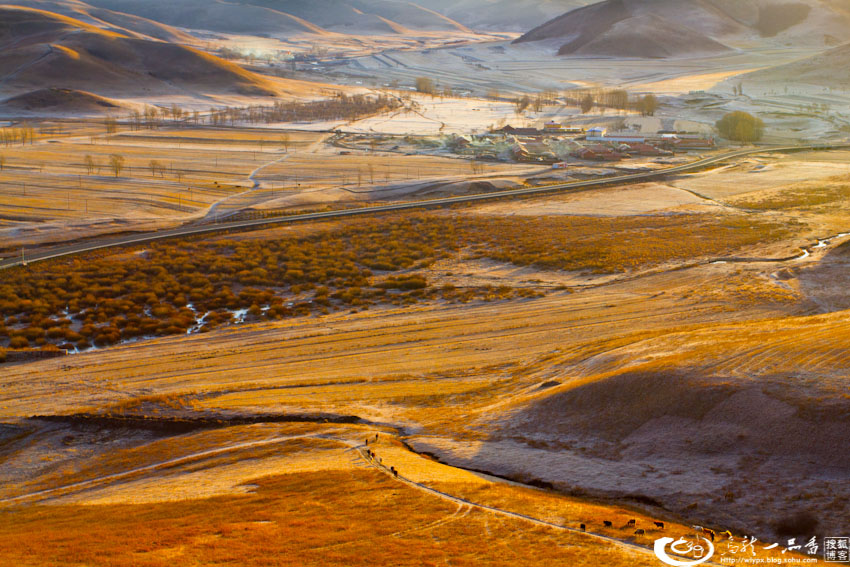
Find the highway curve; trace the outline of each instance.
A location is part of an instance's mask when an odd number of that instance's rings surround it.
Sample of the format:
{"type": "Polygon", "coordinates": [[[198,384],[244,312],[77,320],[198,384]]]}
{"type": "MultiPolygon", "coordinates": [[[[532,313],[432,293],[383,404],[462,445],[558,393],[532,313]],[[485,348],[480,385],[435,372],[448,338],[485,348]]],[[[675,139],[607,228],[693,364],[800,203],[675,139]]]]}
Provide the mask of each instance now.
{"type": "Polygon", "coordinates": [[[843,143],[836,145],[800,145],[769,147],[735,151],[699,160],[682,165],[641,173],[537,187],[508,190],[403,203],[294,215],[269,219],[252,220],[203,225],[189,225],[174,229],[156,231],[92,240],[25,255],[25,264],[20,256],[0,261],[0,270],[34,262],[82,253],[93,250],[147,242],[164,239],[218,232],[231,229],[241,229],[288,223],[363,215],[394,211],[440,207],[471,202],[558,192],[568,192],[579,191],[612,184],[620,184],[659,178],[667,175],[692,171],[711,165],[750,155],[769,152],[791,152],[821,149],[848,148],[850,144],[843,143]]]}

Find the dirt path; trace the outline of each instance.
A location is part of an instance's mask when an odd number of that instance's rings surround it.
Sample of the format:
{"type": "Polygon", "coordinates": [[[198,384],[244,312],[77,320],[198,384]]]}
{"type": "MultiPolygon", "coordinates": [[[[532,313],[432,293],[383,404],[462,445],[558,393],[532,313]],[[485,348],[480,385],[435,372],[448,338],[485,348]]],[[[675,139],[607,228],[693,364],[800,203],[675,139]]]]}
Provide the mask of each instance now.
{"type": "MultiPolygon", "coordinates": [[[[399,475],[394,475],[385,464],[376,462],[367,456],[362,445],[358,445],[356,448],[362,459],[372,467],[377,469],[391,477],[413,488],[454,503],[460,507],[451,517],[445,518],[439,523],[444,523],[457,515],[461,510],[463,506],[467,506],[471,509],[477,509],[497,515],[527,522],[536,525],[581,535],[590,538],[606,542],[620,548],[650,556],[656,557],[653,550],[639,545],[612,537],[565,526],[520,513],[473,502],[469,500],[452,495],[399,475]]],[[[707,561],[706,565],[719,565],[719,564],[707,561]]],[[[688,561],[688,558],[681,558],[688,561]]]]}
{"type": "Polygon", "coordinates": [[[0,499],[0,504],[11,503],[74,490],[84,489],[110,481],[119,480],[141,473],[153,471],[168,467],[193,461],[205,457],[214,456],[238,450],[273,444],[296,439],[321,437],[319,435],[292,435],[241,443],[198,452],[165,461],[144,466],[71,484],[8,498],[0,499]]]}
{"type": "MultiPolygon", "coordinates": [[[[528,515],[471,501],[439,490],[392,472],[388,466],[369,457],[366,452],[366,445],[341,438],[332,438],[349,447],[345,452],[354,451],[366,466],[373,468],[410,487],[458,505],[454,512],[425,525],[392,533],[390,537],[398,537],[408,533],[432,529],[450,523],[463,520],[474,509],[548,528],[572,533],[604,542],[628,551],[656,557],[652,549],[627,541],[558,524],[528,515]]],[[[271,438],[240,443],[197,452],[165,461],[54,488],[42,490],[9,498],[0,499],[0,504],[9,504],[42,497],[65,496],[68,492],[88,489],[111,481],[122,480],[137,474],[154,471],[194,461],[201,458],[214,456],[243,449],[274,444],[296,439],[319,438],[329,439],[328,435],[318,434],[278,436],[271,438]]],[[[498,478],[486,476],[493,482],[503,482],[498,478]]],[[[351,542],[344,542],[331,547],[346,545],[351,542]]],[[[410,452],[414,456],[421,458],[416,453],[410,452]]],[[[719,565],[710,562],[706,565],[719,565]]],[[[513,484],[505,480],[505,484],[513,484]]]]}
{"type": "MultiPolygon", "coordinates": [[[[262,189],[261,182],[256,179],[256,176],[265,169],[278,164],[288,159],[292,155],[288,152],[282,156],[260,166],[251,172],[247,179],[253,184],[248,190],[222,198],[211,205],[206,214],[201,220],[208,220],[212,219],[221,220],[236,214],[247,206],[246,204],[239,205],[229,211],[221,213],[218,212],[219,207],[230,201],[235,201],[245,196],[262,189]]],[[[321,146],[331,135],[329,132],[321,136],[304,150],[309,153],[316,153],[321,146]]]]}

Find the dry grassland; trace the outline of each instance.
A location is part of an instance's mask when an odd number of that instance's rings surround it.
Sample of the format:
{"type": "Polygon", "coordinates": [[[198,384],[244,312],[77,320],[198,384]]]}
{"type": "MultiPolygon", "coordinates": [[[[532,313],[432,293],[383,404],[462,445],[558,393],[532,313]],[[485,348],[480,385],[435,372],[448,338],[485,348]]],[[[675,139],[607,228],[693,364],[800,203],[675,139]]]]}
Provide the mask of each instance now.
{"type": "Polygon", "coordinates": [[[14,565],[47,565],[162,566],[189,561],[197,565],[349,565],[366,564],[391,565],[438,565],[448,560],[457,565],[539,565],[541,560],[583,565],[598,565],[601,560],[612,566],[656,565],[657,560],[649,554],[640,554],[575,534],[564,533],[475,510],[460,515],[457,506],[400,484],[375,471],[349,471],[284,475],[257,481],[254,494],[164,504],[95,506],[61,506],[39,507],[5,512],[0,523],[0,555],[14,565]]]}
{"type": "MultiPolygon", "coordinates": [[[[119,474],[115,480],[50,494],[54,506],[17,505],[0,513],[0,557],[8,550],[16,564],[161,565],[194,558],[197,564],[270,564],[488,564],[657,565],[654,556],[610,542],[460,505],[369,469],[350,447],[379,424],[385,437],[373,450],[406,479],[470,501],[552,522],[647,546],[658,535],[649,520],[664,518],[671,538],[688,531],[677,519],[772,537],[796,510],[821,510],[823,529],[837,527],[846,516],[846,458],[827,451],[846,439],[848,346],[845,313],[822,314],[804,280],[826,258],[835,257],[838,240],[792,263],[705,265],[708,256],[788,253],[836,218],[804,202],[799,208],[750,213],[662,215],[606,218],[488,216],[465,212],[392,216],[378,221],[298,227],[161,245],[92,257],[90,273],[76,262],[35,265],[3,282],[18,302],[56,296],[30,312],[59,315],[78,291],[94,286],[115,298],[87,306],[92,327],[118,326],[119,314],[94,311],[133,303],[126,294],[154,292],[161,305],[196,304],[226,290],[254,306],[326,298],[340,310],[305,310],[300,316],[256,317],[256,324],[211,329],[203,335],[175,336],[120,345],[63,359],[4,366],[0,420],[34,428],[27,416],[81,413],[152,418],[322,414],[363,418],[363,426],[266,425],[224,428],[165,438],[125,431],[96,449],[91,438],[60,447],[63,430],[38,427],[31,438],[11,438],[2,448],[9,496],[119,474]],[[471,270],[475,261],[525,267],[524,279],[568,269],[582,271],[587,285],[509,301],[463,301],[451,284],[469,275],[447,273],[447,259],[471,270]],[[442,459],[563,491],[627,501],[630,495],[643,497],[643,511],[530,489],[437,463],[408,451],[401,439],[442,459]],[[191,498],[193,485],[211,487],[193,500],[165,502],[169,494],[191,498]],[[647,531],[641,535],[621,527],[632,517],[647,531]],[[386,300],[421,290],[416,303],[386,300]],[[25,537],[34,528],[45,534],[37,541],[25,537]]],[[[4,326],[14,334],[45,321],[9,321],[4,326]]]]}
{"type": "Polygon", "coordinates": [[[583,217],[490,217],[450,214],[408,214],[347,222],[331,230],[274,240],[202,240],[155,243],[128,254],[99,253],[7,271],[0,303],[0,338],[7,337],[2,346],[60,345],[67,349],[104,346],[131,339],[209,330],[234,321],[235,309],[254,320],[272,320],[345,309],[364,309],[384,305],[409,305],[430,300],[466,303],[475,300],[492,301],[537,295],[533,288],[513,289],[507,286],[459,289],[444,277],[441,287],[434,286],[429,268],[437,260],[462,256],[545,270],[610,274],[652,268],[662,264],[692,262],[713,255],[733,254],[737,249],[782,240],[794,227],[735,216],[685,215],[599,219],[583,217]]]}

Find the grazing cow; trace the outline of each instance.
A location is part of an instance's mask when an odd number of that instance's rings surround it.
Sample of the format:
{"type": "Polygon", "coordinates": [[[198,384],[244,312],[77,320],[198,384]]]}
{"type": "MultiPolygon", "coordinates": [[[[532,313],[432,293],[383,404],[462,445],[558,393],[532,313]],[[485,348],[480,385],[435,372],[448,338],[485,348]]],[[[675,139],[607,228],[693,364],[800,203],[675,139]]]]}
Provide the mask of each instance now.
{"type": "Polygon", "coordinates": [[[728,537],[726,538],[731,540],[733,538],[733,534],[728,530],[725,531],[720,534],[728,537]]]}
{"type": "Polygon", "coordinates": [[[701,526],[697,525],[692,525],[691,528],[697,532],[703,532],[704,530],[705,529],[701,526]]]}
{"type": "Polygon", "coordinates": [[[603,522],[604,526],[609,528],[613,526],[613,523],[610,521],[606,521],[608,520],[604,521],[603,522]]]}
{"type": "Polygon", "coordinates": [[[715,541],[716,533],[715,531],[704,527],[703,531],[710,537],[711,541],[715,541]]]}
{"type": "Polygon", "coordinates": [[[369,438],[366,438],[365,441],[365,445],[368,446],[369,444],[369,438]]]}
{"type": "Polygon", "coordinates": [[[581,531],[586,531],[586,525],[583,523],[581,523],[580,526],[581,531]]]}
{"type": "Polygon", "coordinates": [[[636,535],[643,535],[645,534],[645,530],[643,529],[638,529],[633,533],[636,535]]]}
{"type": "Polygon", "coordinates": [[[627,527],[635,527],[636,525],[636,519],[631,519],[626,523],[627,527]]]}
{"type": "Polygon", "coordinates": [[[666,529],[665,528],[665,526],[664,522],[655,521],[654,524],[656,527],[662,530],[666,529]]]}

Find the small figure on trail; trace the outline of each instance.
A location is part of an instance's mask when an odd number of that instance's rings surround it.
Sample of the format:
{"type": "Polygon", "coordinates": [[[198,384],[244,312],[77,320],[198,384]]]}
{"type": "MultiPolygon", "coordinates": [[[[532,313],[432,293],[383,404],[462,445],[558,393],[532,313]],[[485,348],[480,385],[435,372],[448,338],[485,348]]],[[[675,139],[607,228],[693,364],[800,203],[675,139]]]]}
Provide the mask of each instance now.
{"type": "Polygon", "coordinates": [[[365,445],[368,446],[369,444],[369,438],[366,438],[365,441],[365,445]]]}

